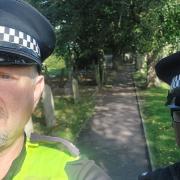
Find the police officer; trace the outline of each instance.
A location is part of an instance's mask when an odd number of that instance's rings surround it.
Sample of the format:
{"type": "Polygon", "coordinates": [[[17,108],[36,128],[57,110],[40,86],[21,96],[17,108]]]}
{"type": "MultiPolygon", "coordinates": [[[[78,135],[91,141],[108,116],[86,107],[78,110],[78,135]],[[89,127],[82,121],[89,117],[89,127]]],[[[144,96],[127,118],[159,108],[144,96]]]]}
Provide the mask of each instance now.
{"type": "MultiPolygon", "coordinates": [[[[170,110],[170,114],[172,118],[172,123],[175,130],[176,137],[176,141],[178,146],[180,145],[180,52],[175,52],[177,53],[172,54],[169,56],[164,58],[158,62],[155,68],[157,76],[163,81],[169,85],[170,89],[168,93],[166,105],[168,106],[170,110]]],[[[139,180],[179,180],[180,178],[180,162],[175,163],[175,164],[168,166],[164,168],[160,168],[152,172],[143,173],[143,174],[139,176],[139,180]]]]}
{"type": "Polygon", "coordinates": [[[77,180],[90,180],[101,179],[105,180],[110,179],[99,167],[95,165],[93,161],[81,158],[77,148],[69,142],[63,139],[38,135],[34,135],[29,139],[26,138],[24,134],[24,128],[39,100],[44,87],[44,78],[41,74],[42,62],[51,54],[54,49],[55,43],[55,36],[52,28],[48,20],[29,4],[21,0],[0,0],[0,179],[9,180],[40,179],[44,180],[48,179],[57,180],[64,180],[68,179],[77,180]],[[56,146],[52,146],[49,142],[62,142],[67,148],[67,152],[59,150],[56,146]]]}

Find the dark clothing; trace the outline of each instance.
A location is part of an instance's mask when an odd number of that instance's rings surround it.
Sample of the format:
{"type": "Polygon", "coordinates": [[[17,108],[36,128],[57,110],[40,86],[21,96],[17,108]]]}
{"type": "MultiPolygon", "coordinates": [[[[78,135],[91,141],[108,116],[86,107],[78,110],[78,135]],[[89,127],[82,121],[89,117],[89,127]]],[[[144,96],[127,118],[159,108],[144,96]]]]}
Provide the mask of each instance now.
{"type": "Polygon", "coordinates": [[[94,161],[86,159],[87,158],[81,158],[81,159],[74,161],[68,163],[65,169],[68,175],[69,179],[70,180],[111,180],[111,178],[105,174],[103,170],[94,163],[94,161]]]}
{"type": "Polygon", "coordinates": [[[162,168],[160,168],[154,171],[150,172],[144,173],[141,175],[140,175],[138,179],[141,180],[180,180],[180,162],[176,163],[172,165],[162,168]]]}

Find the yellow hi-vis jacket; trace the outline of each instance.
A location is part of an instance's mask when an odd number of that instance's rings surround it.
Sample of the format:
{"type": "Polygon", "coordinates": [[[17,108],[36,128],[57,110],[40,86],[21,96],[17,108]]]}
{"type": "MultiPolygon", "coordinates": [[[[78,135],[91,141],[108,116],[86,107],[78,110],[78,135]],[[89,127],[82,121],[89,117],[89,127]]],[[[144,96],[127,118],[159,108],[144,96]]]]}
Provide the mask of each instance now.
{"type": "Polygon", "coordinates": [[[100,168],[92,161],[85,158],[79,157],[79,152],[77,148],[72,144],[66,140],[61,138],[35,135],[34,137],[35,141],[32,138],[31,141],[26,140],[25,145],[22,150],[20,154],[13,162],[7,174],[2,180],[88,180],[95,180],[95,179],[99,180],[101,179],[106,180],[110,180],[109,176],[100,168]],[[67,154],[64,150],[62,151],[55,145],[51,142],[61,142],[69,150],[67,154]],[[69,151],[71,154],[70,156],[69,151]]]}
{"type": "Polygon", "coordinates": [[[21,168],[19,172],[17,173],[13,179],[14,180],[47,180],[68,180],[68,177],[65,171],[65,167],[68,162],[73,161],[78,159],[78,157],[74,157],[68,154],[57,149],[45,146],[38,144],[31,143],[27,141],[26,144],[26,155],[21,168]]]}
{"type": "Polygon", "coordinates": [[[74,161],[79,159],[79,151],[73,144],[66,140],[61,138],[45,136],[34,134],[31,136],[31,140],[27,139],[25,139],[25,143],[22,150],[20,154],[13,162],[7,174],[3,179],[4,180],[48,180],[68,180],[68,176],[66,171],[65,168],[68,162],[74,162],[74,161]],[[56,145],[60,142],[65,145],[65,147],[69,150],[68,152],[62,151],[56,145]],[[55,142],[57,144],[51,144],[55,142]]]}

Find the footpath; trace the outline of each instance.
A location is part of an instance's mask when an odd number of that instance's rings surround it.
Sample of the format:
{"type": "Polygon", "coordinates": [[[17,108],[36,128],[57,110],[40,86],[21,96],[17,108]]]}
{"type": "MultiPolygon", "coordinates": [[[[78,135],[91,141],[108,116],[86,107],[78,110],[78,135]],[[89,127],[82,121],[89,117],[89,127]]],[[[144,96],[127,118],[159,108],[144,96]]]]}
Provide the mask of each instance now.
{"type": "Polygon", "coordinates": [[[82,154],[93,160],[106,171],[113,180],[136,180],[139,174],[150,169],[149,161],[145,139],[141,119],[139,113],[138,108],[134,84],[132,78],[133,65],[124,65],[122,69],[117,75],[113,82],[113,86],[109,90],[107,89],[102,93],[97,96],[96,111],[93,117],[89,122],[86,128],[82,132],[78,140],[78,146],[82,154]]]}

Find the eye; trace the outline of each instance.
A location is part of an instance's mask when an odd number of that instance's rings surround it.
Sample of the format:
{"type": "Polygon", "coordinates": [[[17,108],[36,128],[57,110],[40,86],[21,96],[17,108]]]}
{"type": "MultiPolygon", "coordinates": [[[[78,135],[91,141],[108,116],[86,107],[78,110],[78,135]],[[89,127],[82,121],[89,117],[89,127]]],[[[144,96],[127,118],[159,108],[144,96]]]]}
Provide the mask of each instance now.
{"type": "Polygon", "coordinates": [[[0,73],[0,79],[6,79],[4,80],[14,79],[12,78],[14,77],[9,74],[5,74],[1,73],[3,74],[0,73]]]}
{"type": "Polygon", "coordinates": [[[0,78],[4,79],[8,79],[11,78],[9,75],[5,74],[4,75],[0,75],[0,78]]]}

